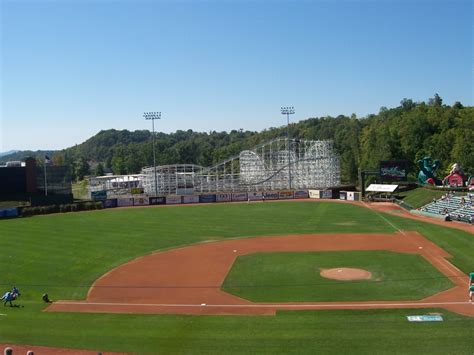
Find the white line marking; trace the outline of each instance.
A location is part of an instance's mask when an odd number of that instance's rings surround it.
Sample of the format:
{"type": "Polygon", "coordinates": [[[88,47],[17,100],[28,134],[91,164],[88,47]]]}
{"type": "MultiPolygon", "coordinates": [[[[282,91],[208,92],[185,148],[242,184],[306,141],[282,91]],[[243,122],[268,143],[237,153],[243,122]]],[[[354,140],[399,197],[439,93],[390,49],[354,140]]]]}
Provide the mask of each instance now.
{"type": "Polygon", "coordinates": [[[7,314],[0,314],[0,316],[7,316],[7,314]]]}
{"type": "MultiPolygon", "coordinates": [[[[373,209],[369,206],[363,201],[362,200],[362,204],[363,204],[369,209],[373,211],[381,218],[391,226],[401,233],[404,236],[409,238],[405,233],[404,231],[397,227],[383,216],[380,212],[375,209],[373,209]]],[[[458,268],[454,265],[447,261],[445,258],[441,257],[435,257],[439,260],[447,267],[460,273],[464,275],[464,273],[458,268]]],[[[426,239],[427,239],[431,242],[427,237],[426,239]]],[[[432,242],[432,243],[437,244],[433,242],[432,242]]],[[[423,249],[422,246],[421,249],[423,249]]]]}
{"type": "MultiPolygon", "coordinates": [[[[311,308],[318,308],[323,307],[327,308],[342,307],[373,307],[396,306],[422,306],[445,305],[460,305],[471,304],[467,301],[465,302],[425,302],[415,303],[417,302],[409,303],[355,303],[325,304],[248,304],[250,305],[242,304],[206,304],[207,307],[247,308],[296,308],[300,307],[311,308]]],[[[111,306],[143,306],[147,307],[151,306],[156,307],[202,307],[202,304],[143,304],[121,303],[79,302],[58,301],[54,304],[69,305],[78,305],[111,306]]]]}
{"type": "Polygon", "coordinates": [[[392,223],[388,220],[380,213],[375,209],[374,209],[369,206],[363,201],[362,200],[362,204],[364,204],[366,208],[367,208],[375,212],[375,214],[379,216],[381,218],[388,224],[394,228],[395,230],[400,232],[405,236],[407,235],[401,229],[397,227],[392,223]]]}

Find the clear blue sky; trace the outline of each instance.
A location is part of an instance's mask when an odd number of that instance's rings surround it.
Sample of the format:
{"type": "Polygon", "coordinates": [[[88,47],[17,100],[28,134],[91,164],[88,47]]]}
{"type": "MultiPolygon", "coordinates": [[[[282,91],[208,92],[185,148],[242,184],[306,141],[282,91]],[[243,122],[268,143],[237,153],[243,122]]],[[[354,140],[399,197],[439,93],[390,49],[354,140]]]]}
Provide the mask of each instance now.
{"type": "Polygon", "coordinates": [[[366,1],[228,1],[43,1],[1,0],[1,122],[0,151],[15,149],[61,149],[80,143],[103,129],[151,129],[151,124],[142,117],[143,111],[161,111],[164,118],[156,123],[157,130],[168,132],[191,129],[199,131],[243,129],[260,130],[285,124],[286,120],[280,113],[280,106],[296,106],[292,121],[321,116],[357,113],[359,117],[378,112],[381,106],[394,107],[405,97],[424,102],[438,92],[448,105],[460,100],[465,105],[473,105],[473,9],[471,0],[438,1],[434,0],[366,1]]]}

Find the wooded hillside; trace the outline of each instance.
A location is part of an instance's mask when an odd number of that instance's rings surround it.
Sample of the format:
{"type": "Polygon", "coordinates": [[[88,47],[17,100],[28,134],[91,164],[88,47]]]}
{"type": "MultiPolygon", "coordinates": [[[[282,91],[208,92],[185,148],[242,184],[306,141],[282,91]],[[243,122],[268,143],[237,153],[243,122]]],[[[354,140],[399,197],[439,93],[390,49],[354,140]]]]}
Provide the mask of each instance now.
{"type": "MultiPolygon", "coordinates": [[[[341,158],[342,181],[346,183],[356,181],[358,168],[369,169],[377,169],[380,160],[401,159],[408,160],[412,165],[412,173],[418,171],[414,163],[427,154],[441,162],[441,174],[446,173],[454,162],[459,162],[466,172],[474,175],[474,107],[464,107],[457,101],[453,106],[443,105],[441,97],[436,95],[427,102],[414,102],[409,99],[403,99],[398,107],[390,109],[382,107],[378,113],[362,118],[342,116],[332,117],[312,118],[291,124],[290,132],[291,138],[308,139],[332,139],[341,158]]],[[[79,179],[88,174],[102,174],[105,168],[110,168],[115,174],[137,173],[145,166],[153,166],[151,131],[111,130],[102,131],[81,144],[53,154],[53,161],[70,165],[74,176],[79,179]]],[[[204,166],[211,165],[267,140],[286,135],[286,125],[278,128],[270,128],[261,132],[240,131],[203,133],[190,130],[168,134],[156,133],[156,165],[178,163],[192,163],[204,166]]]]}

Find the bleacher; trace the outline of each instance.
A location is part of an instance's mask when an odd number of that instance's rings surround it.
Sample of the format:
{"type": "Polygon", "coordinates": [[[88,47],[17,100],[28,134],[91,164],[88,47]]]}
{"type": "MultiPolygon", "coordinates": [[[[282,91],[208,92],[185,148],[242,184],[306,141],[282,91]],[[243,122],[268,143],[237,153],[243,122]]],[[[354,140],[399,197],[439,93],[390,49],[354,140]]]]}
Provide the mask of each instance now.
{"type": "Polygon", "coordinates": [[[421,210],[423,212],[435,215],[443,215],[448,216],[450,220],[454,220],[471,223],[474,218],[474,196],[468,195],[461,196],[445,196],[445,197],[432,202],[422,207],[421,210]],[[462,202],[464,199],[464,203],[462,202]]]}

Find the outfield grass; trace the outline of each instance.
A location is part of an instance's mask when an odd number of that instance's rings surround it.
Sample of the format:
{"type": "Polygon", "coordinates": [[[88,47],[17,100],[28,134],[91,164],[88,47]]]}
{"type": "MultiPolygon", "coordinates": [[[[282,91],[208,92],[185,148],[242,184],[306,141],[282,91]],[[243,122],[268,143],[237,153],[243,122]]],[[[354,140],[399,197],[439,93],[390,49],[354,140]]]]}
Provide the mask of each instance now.
{"type": "Polygon", "coordinates": [[[38,308],[34,306],[34,316],[22,309],[6,309],[7,317],[2,317],[1,322],[8,319],[8,327],[2,323],[1,340],[16,343],[28,343],[98,350],[121,351],[138,353],[179,354],[385,354],[461,354],[472,355],[472,337],[474,319],[443,311],[444,322],[424,323],[409,323],[405,316],[440,312],[436,309],[313,311],[281,312],[274,316],[199,316],[88,314],[57,313],[53,314],[39,312],[38,308]]]}
{"type": "Polygon", "coordinates": [[[446,322],[431,324],[409,324],[403,317],[408,314],[425,314],[424,310],[347,311],[281,313],[277,317],[189,316],[43,313],[40,295],[46,291],[53,299],[83,299],[93,281],[112,268],[138,256],[161,250],[209,240],[266,235],[281,235],[293,233],[394,233],[398,228],[418,231],[452,254],[454,264],[466,273],[474,269],[474,239],[472,234],[390,215],[380,215],[370,210],[349,204],[318,202],[264,202],[266,203],[206,205],[147,208],[120,209],[51,215],[0,221],[0,255],[1,285],[5,290],[15,284],[23,291],[20,301],[24,308],[1,308],[0,313],[8,314],[0,317],[0,342],[4,342],[121,351],[180,353],[329,353],[405,353],[472,354],[472,336],[474,320],[442,311],[446,316],[446,322]]]}
{"type": "Polygon", "coordinates": [[[419,255],[401,254],[388,251],[342,251],[338,252],[261,253],[239,256],[228,274],[222,287],[224,291],[255,302],[297,302],[344,301],[405,300],[419,300],[452,287],[453,283],[419,255]],[[363,269],[372,273],[372,280],[345,281],[329,280],[319,275],[321,270],[342,267],[363,269]]]}
{"type": "Polygon", "coordinates": [[[133,208],[50,215],[2,221],[0,227],[2,254],[0,258],[0,270],[4,270],[1,283],[12,284],[45,285],[44,287],[28,287],[24,292],[31,292],[34,298],[46,291],[56,298],[84,298],[91,283],[110,269],[138,256],[159,250],[210,240],[261,235],[282,235],[291,233],[366,232],[395,232],[394,228],[379,221],[379,217],[367,210],[353,205],[343,205],[328,203],[288,203],[268,203],[184,206],[160,208],[133,208]],[[11,262],[15,262],[15,268],[8,267],[11,262]]]}

